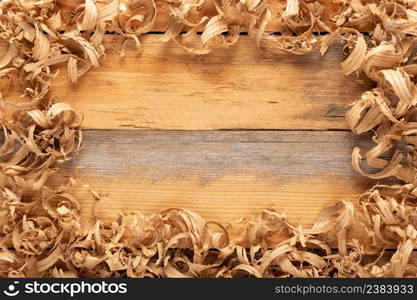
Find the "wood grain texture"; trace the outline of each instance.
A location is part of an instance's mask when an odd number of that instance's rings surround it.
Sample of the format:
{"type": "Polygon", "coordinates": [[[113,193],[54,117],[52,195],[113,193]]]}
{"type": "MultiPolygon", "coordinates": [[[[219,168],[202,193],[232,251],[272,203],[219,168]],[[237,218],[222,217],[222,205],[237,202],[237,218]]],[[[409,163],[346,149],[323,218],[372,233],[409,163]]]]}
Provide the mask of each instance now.
{"type": "MultiPolygon", "coordinates": [[[[370,82],[361,85],[352,78],[345,77],[338,66],[343,58],[342,49],[336,45],[323,57],[318,53],[306,56],[292,56],[287,54],[274,58],[265,58],[258,51],[253,41],[247,36],[242,36],[237,45],[227,50],[220,50],[206,56],[194,56],[186,53],[177,46],[171,43],[164,44],[159,41],[160,35],[147,35],[144,39],[144,52],[140,55],[131,49],[124,59],[115,54],[108,54],[102,61],[102,67],[89,71],[76,85],[69,83],[63,70],[55,80],[52,91],[61,100],[69,103],[85,115],[84,127],[96,129],[157,129],[202,130],[225,129],[313,129],[319,130],[348,128],[344,115],[348,105],[370,87],[370,82]]],[[[108,49],[120,47],[120,38],[116,35],[109,35],[108,49]]],[[[7,99],[12,99],[19,95],[17,86],[7,99]]]]}
{"type": "MultiPolygon", "coordinates": [[[[97,202],[85,188],[74,191],[82,205],[82,215],[85,222],[98,215],[106,220],[114,218],[118,212],[136,211],[149,214],[171,207],[180,207],[195,211],[208,220],[217,221],[225,224],[243,217],[254,217],[264,208],[275,208],[288,214],[290,222],[310,226],[324,207],[341,200],[354,201],[356,196],[377,182],[362,177],[352,170],[350,162],[351,151],[354,145],[367,146],[368,137],[358,137],[346,131],[326,131],[332,129],[348,130],[344,117],[348,105],[372,86],[366,79],[363,84],[343,75],[339,65],[344,56],[340,45],[334,45],[323,58],[319,53],[305,56],[292,56],[286,53],[276,58],[266,58],[260,54],[251,38],[243,34],[236,45],[227,50],[221,49],[206,56],[192,56],[173,43],[160,43],[160,34],[147,34],[142,37],[144,52],[139,55],[133,47],[128,49],[126,57],[121,59],[117,53],[122,41],[118,35],[106,34],[107,55],[101,62],[101,67],[90,71],[75,85],[69,83],[63,67],[54,82],[52,92],[58,99],[69,103],[85,115],[84,127],[88,129],[85,133],[85,148],[73,162],[66,164],[64,169],[69,172],[73,167],[81,165],[79,179],[109,199],[97,202]],[[246,129],[255,131],[210,131],[220,129],[246,129]],[[289,131],[259,131],[259,129],[278,130],[284,129],[289,131]]],[[[158,31],[164,30],[169,13],[164,7],[153,30],[158,31]]],[[[15,85],[6,100],[12,100],[21,93],[21,87],[15,85]]],[[[211,0],[203,8],[202,13],[215,14],[211,0]]],[[[280,31],[278,24],[274,22],[268,26],[267,31],[280,31]]],[[[361,227],[356,232],[359,237],[361,227]]]]}
{"type": "MultiPolygon", "coordinates": [[[[367,146],[366,137],[357,137],[347,132],[275,131],[122,131],[89,130],[85,132],[85,147],[74,161],[65,166],[69,169],[76,165],[83,165],[79,177],[82,182],[90,184],[92,188],[110,199],[97,206],[97,211],[102,218],[114,217],[117,212],[139,211],[148,214],[171,207],[178,207],[190,209],[200,214],[207,219],[227,223],[244,216],[248,217],[255,216],[263,208],[275,208],[281,211],[286,211],[292,222],[307,225],[312,224],[322,208],[340,200],[354,200],[354,196],[372,185],[376,181],[366,180],[352,170],[350,163],[350,154],[354,144],[367,146]]],[[[83,216],[90,217],[97,202],[89,196],[87,190],[77,192],[83,207],[83,216]]]]}
{"type": "MultiPolygon", "coordinates": [[[[170,207],[187,208],[199,213],[206,219],[227,223],[243,217],[256,216],[262,208],[274,208],[287,213],[291,222],[310,226],[324,207],[341,200],[352,200],[376,182],[359,177],[350,166],[351,151],[354,145],[366,145],[367,137],[357,137],[347,132],[326,130],[333,129],[348,130],[344,116],[349,104],[372,86],[368,80],[361,84],[352,77],[344,77],[339,66],[344,56],[340,45],[334,45],[323,58],[319,53],[304,56],[292,56],[286,53],[276,58],[265,58],[258,50],[250,37],[242,34],[238,43],[229,49],[220,49],[206,56],[194,56],[186,53],[172,42],[161,43],[159,34],[147,34],[142,37],[144,52],[139,55],[131,44],[124,59],[117,54],[122,40],[118,35],[106,34],[107,55],[101,62],[101,67],[90,71],[75,85],[70,83],[63,67],[54,82],[52,93],[58,99],[69,103],[85,115],[85,148],[74,161],[65,165],[65,170],[70,171],[74,166],[81,165],[80,179],[110,199],[98,203],[85,188],[75,192],[82,204],[83,221],[98,215],[105,219],[114,218],[118,212],[139,211],[147,215],[170,207]],[[223,129],[254,130],[250,131],[211,131],[223,129]],[[260,131],[260,129],[289,131],[260,131]]],[[[164,7],[153,30],[160,31],[164,29],[169,13],[164,7]]],[[[17,84],[5,100],[13,99],[22,92],[17,84]]],[[[201,12],[214,14],[212,1],[208,1],[201,12]]],[[[272,22],[267,30],[279,31],[277,24],[272,22]]]]}

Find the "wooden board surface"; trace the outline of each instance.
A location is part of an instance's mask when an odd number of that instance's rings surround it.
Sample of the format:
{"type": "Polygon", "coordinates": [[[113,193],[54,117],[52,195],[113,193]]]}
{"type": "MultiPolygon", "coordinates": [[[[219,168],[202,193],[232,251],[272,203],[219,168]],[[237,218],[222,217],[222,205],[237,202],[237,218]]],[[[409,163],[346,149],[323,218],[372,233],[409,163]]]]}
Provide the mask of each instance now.
{"type": "MultiPolygon", "coordinates": [[[[85,128],[105,129],[213,130],[222,129],[348,129],[344,116],[347,106],[360,96],[362,92],[370,88],[370,82],[359,84],[354,76],[348,78],[342,74],[339,65],[343,58],[343,54],[340,45],[336,45],[323,57],[318,53],[306,56],[294,56],[287,54],[274,58],[265,58],[257,49],[252,39],[247,36],[241,36],[238,44],[230,49],[217,51],[205,56],[194,56],[186,53],[173,43],[160,43],[160,35],[153,34],[145,36],[143,40],[144,52],[140,55],[131,48],[124,59],[119,57],[117,50],[121,43],[120,37],[116,35],[107,35],[108,47],[116,49],[102,60],[102,66],[89,72],[75,85],[68,81],[64,69],[54,81],[53,94],[63,101],[68,102],[85,115],[85,128]]],[[[20,95],[21,91],[16,85],[9,98],[20,95]]]]}
{"type": "MultiPolygon", "coordinates": [[[[372,185],[376,181],[364,180],[351,169],[350,162],[350,153],[353,145],[369,146],[368,137],[358,137],[348,132],[316,131],[141,131],[87,130],[85,134],[85,148],[74,161],[65,166],[69,169],[74,166],[82,165],[79,176],[82,182],[89,183],[94,190],[101,192],[110,199],[97,206],[99,215],[108,219],[116,216],[118,212],[128,212],[134,210],[149,214],[171,207],[187,208],[197,212],[207,219],[227,223],[243,216],[251,217],[257,215],[262,208],[274,208],[286,212],[293,223],[301,223],[307,226],[312,224],[320,211],[326,206],[341,200],[354,200],[354,196],[372,185]]],[[[91,210],[97,203],[85,190],[78,195],[83,199],[84,216],[91,215],[91,210]]]]}
{"type": "MultiPolygon", "coordinates": [[[[192,56],[171,43],[161,44],[159,34],[148,34],[143,39],[144,52],[140,55],[130,48],[125,58],[119,58],[117,51],[121,37],[109,34],[106,38],[107,45],[114,48],[101,62],[102,67],[88,72],[77,85],[70,84],[63,70],[55,80],[52,94],[74,106],[85,115],[85,147],[74,162],[67,164],[67,169],[73,166],[83,165],[79,178],[110,199],[98,204],[85,190],[77,192],[85,217],[93,216],[92,209],[104,218],[113,217],[119,211],[125,212],[135,210],[148,214],[171,207],[180,207],[194,210],[207,219],[227,223],[242,217],[253,217],[263,208],[274,208],[287,212],[291,222],[311,225],[322,208],[340,200],[352,200],[376,182],[363,178],[352,170],[350,158],[354,145],[363,145],[369,137],[356,137],[349,132],[344,116],[349,104],[372,86],[367,80],[361,85],[354,76],[346,78],[338,68],[343,56],[340,45],[335,45],[323,58],[317,53],[307,56],[292,56],[288,54],[273,58],[262,57],[249,36],[241,36],[238,44],[230,49],[216,51],[206,56],[192,56]]],[[[20,92],[16,85],[7,98],[14,99],[20,92]]]]}

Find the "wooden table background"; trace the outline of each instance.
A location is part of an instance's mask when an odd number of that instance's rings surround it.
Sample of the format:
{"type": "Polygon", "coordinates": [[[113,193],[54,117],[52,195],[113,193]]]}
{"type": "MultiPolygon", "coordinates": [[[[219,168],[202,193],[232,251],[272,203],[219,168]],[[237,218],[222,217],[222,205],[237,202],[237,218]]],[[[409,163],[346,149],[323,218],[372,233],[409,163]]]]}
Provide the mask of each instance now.
{"type": "MultiPolygon", "coordinates": [[[[58,99],[69,103],[85,115],[85,147],[68,168],[81,165],[79,178],[110,199],[97,206],[97,211],[102,218],[114,218],[118,211],[125,212],[135,210],[147,214],[171,207],[187,208],[200,214],[207,219],[227,223],[243,217],[256,216],[262,208],[275,208],[288,214],[290,221],[308,226],[313,223],[322,208],[340,200],[351,200],[377,182],[362,177],[351,168],[350,156],[354,145],[369,146],[369,136],[357,137],[349,131],[344,115],[350,103],[371,87],[371,83],[344,76],[339,66],[344,57],[339,43],[334,45],[323,58],[319,53],[304,56],[283,55],[273,58],[265,58],[258,50],[253,40],[244,34],[236,45],[227,50],[221,49],[205,56],[196,56],[186,53],[172,42],[160,43],[160,25],[156,25],[155,32],[142,36],[144,52],[139,54],[131,47],[123,59],[118,53],[122,38],[114,34],[107,34],[106,41],[109,51],[101,62],[102,66],[89,72],[75,85],[68,80],[63,70],[55,80],[52,92],[58,99]]],[[[84,217],[90,216],[96,201],[84,191],[78,191],[84,217]]]]}

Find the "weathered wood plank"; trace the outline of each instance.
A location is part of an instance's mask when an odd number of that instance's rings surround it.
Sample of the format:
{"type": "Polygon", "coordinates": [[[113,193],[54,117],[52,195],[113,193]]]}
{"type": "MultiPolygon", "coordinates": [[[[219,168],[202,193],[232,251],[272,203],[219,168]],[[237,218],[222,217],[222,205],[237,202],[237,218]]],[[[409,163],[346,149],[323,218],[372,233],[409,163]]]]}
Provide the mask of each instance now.
{"type": "MultiPolygon", "coordinates": [[[[73,162],[69,163],[67,167],[82,165],[79,177],[84,183],[89,183],[93,189],[110,198],[96,207],[98,213],[102,218],[114,217],[118,211],[128,212],[134,210],[147,214],[173,207],[187,208],[199,213],[207,219],[227,223],[244,216],[248,217],[256,215],[263,208],[273,207],[288,213],[291,221],[308,225],[312,224],[322,208],[340,200],[354,200],[356,194],[363,192],[375,182],[363,178],[352,170],[350,163],[350,153],[354,144],[366,145],[365,139],[346,132],[282,131],[239,132],[211,131],[114,131],[93,130],[85,132],[85,148],[73,162]]],[[[92,210],[97,203],[86,191],[78,192],[83,208],[83,215],[87,218],[92,216],[92,210]]]]}
{"type": "MultiPolygon", "coordinates": [[[[109,54],[102,60],[102,67],[90,71],[75,85],[69,82],[64,71],[55,79],[52,91],[61,100],[71,104],[85,115],[84,127],[96,129],[159,129],[200,130],[227,129],[348,129],[344,116],[346,106],[359,97],[361,93],[370,88],[370,83],[360,84],[352,78],[345,77],[338,66],[344,57],[340,46],[335,46],[323,57],[318,53],[306,56],[293,56],[286,54],[276,58],[265,58],[258,51],[253,41],[247,36],[242,36],[238,44],[230,49],[217,51],[207,56],[195,56],[188,54],[172,43],[164,44],[159,41],[160,35],[147,35],[144,39],[144,53],[140,55],[131,49],[125,58],[121,58],[116,54],[109,54]]],[[[120,37],[116,35],[109,35],[109,49],[121,46],[120,37]]],[[[16,85],[13,92],[5,99],[12,99],[20,93],[16,85]]]]}

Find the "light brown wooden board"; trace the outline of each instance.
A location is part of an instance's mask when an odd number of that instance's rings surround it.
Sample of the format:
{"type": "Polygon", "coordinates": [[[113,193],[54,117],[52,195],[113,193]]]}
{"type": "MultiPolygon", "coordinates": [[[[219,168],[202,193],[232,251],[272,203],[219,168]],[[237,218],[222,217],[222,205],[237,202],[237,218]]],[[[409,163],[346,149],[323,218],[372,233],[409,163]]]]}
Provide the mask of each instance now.
{"type": "MultiPolygon", "coordinates": [[[[123,60],[118,54],[109,54],[102,61],[102,66],[89,72],[75,85],[68,81],[64,69],[55,80],[52,94],[57,96],[61,100],[69,103],[85,115],[84,127],[98,129],[168,129],[193,130],[238,129],[348,129],[344,116],[348,104],[359,98],[362,92],[370,88],[370,83],[359,84],[354,76],[348,78],[342,74],[339,65],[344,58],[340,45],[336,45],[323,57],[318,53],[306,56],[296,56],[288,54],[273,58],[265,58],[257,49],[252,39],[247,36],[241,36],[238,44],[230,49],[217,51],[206,56],[195,56],[188,54],[171,42],[166,44],[159,42],[160,35],[146,35],[143,39],[144,52],[140,55],[131,48],[123,60]]],[[[116,49],[122,44],[118,35],[109,35],[107,45],[116,49]]],[[[16,85],[6,99],[13,99],[21,92],[16,85]]]]}
{"type": "MultiPolygon", "coordinates": [[[[207,219],[227,223],[244,216],[253,217],[263,208],[274,208],[287,212],[291,222],[308,226],[312,224],[322,208],[340,200],[354,200],[355,196],[375,183],[356,174],[350,167],[350,156],[353,145],[368,145],[366,137],[356,137],[349,132],[325,131],[329,129],[348,129],[344,117],[346,106],[372,86],[366,80],[364,86],[355,81],[354,75],[347,79],[341,72],[339,66],[344,57],[340,45],[334,45],[323,58],[317,53],[303,57],[286,54],[275,58],[265,58],[258,51],[249,36],[241,36],[239,42],[230,49],[216,51],[206,56],[197,57],[186,53],[172,43],[159,43],[160,35],[153,34],[142,37],[144,52],[140,55],[131,47],[124,59],[118,58],[117,50],[121,39],[116,35],[106,35],[106,44],[114,49],[102,60],[102,67],[91,71],[76,86],[69,83],[63,69],[55,81],[53,92],[61,100],[68,102],[85,114],[85,128],[99,129],[85,131],[85,148],[74,162],[65,164],[68,171],[74,166],[81,165],[80,179],[108,197],[108,201],[97,202],[83,188],[75,192],[82,204],[83,221],[96,214],[106,219],[112,219],[118,212],[138,211],[148,214],[171,207],[180,207],[194,210],[207,219]],[[284,129],[290,131],[198,132],[186,130],[211,130],[215,129],[284,129]],[[186,131],[147,131],[141,129],[181,129],[186,131]],[[291,131],[298,129],[325,130],[321,131],[291,131]],[[108,129],[129,129],[116,131],[108,129]]],[[[165,10],[158,19],[153,31],[164,30],[168,14],[165,10]]],[[[13,99],[20,94],[19,86],[14,86],[7,100],[13,99]]],[[[267,30],[279,32],[279,27],[273,22],[267,30]]],[[[213,10],[209,2],[205,11],[213,10]]]]}
{"type": "MultiPolygon", "coordinates": [[[[273,208],[287,212],[290,220],[307,226],[312,224],[320,211],[326,206],[341,200],[354,200],[354,197],[376,182],[364,179],[350,168],[350,155],[353,145],[368,146],[367,137],[357,137],[348,132],[288,131],[134,131],[88,130],[85,134],[85,147],[74,161],[66,165],[67,168],[78,165],[82,165],[79,176],[82,182],[89,183],[94,190],[101,192],[110,199],[96,206],[98,214],[105,219],[115,217],[118,212],[139,211],[147,215],[171,207],[178,207],[190,209],[199,213],[208,220],[226,223],[236,220],[243,216],[250,217],[255,216],[264,208],[273,208]]],[[[78,192],[83,208],[83,216],[91,216],[91,211],[96,202],[85,190],[78,192]]]]}
{"type": "MultiPolygon", "coordinates": [[[[121,38],[109,33],[106,37],[107,55],[101,62],[102,66],[89,72],[75,86],[69,82],[64,68],[55,80],[52,94],[69,103],[85,114],[84,128],[93,129],[86,131],[85,148],[74,162],[66,165],[68,171],[71,166],[84,165],[80,179],[110,198],[98,205],[85,189],[77,192],[82,204],[85,219],[96,213],[107,219],[114,217],[118,211],[138,211],[148,214],[171,207],[180,207],[194,210],[207,219],[227,223],[243,217],[253,217],[263,208],[272,207],[287,213],[291,222],[311,225],[322,208],[340,200],[351,200],[376,182],[362,178],[351,169],[350,156],[353,146],[366,140],[344,131],[326,131],[330,129],[349,129],[343,116],[349,104],[371,87],[371,82],[359,83],[355,76],[345,77],[338,66],[344,57],[340,45],[334,45],[323,58],[319,53],[305,56],[293,56],[286,53],[274,58],[266,58],[259,52],[251,38],[243,35],[236,45],[227,50],[221,49],[206,56],[194,56],[186,53],[173,43],[161,43],[159,34],[149,34],[142,37],[144,52],[139,55],[131,44],[125,58],[118,56],[121,38]],[[221,129],[255,130],[242,132],[218,131],[199,132],[190,130],[216,130],[221,129]],[[259,129],[284,130],[290,131],[259,131],[259,129]],[[298,129],[319,131],[292,131],[298,129]],[[164,131],[147,131],[157,128],[164,131]]],[[[6,100],[15,99],[21,92],[16,84],[6,100]]]]}

